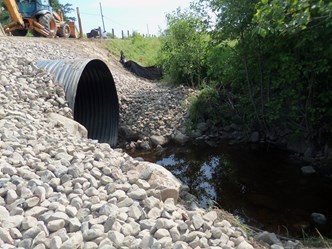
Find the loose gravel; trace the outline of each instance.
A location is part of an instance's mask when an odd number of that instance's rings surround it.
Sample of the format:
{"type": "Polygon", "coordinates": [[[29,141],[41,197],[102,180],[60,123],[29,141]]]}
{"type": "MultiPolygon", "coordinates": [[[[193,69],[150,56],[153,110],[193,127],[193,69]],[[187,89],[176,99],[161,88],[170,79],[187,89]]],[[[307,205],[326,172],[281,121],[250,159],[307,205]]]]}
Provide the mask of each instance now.
{"type": "MultiPolygon", "coordinates": [[[[102,144],[86,138],[84,134],[70,132],[64,123],[54,119],[55,114],[65,117],[68,123],[73,122],[72,113],[66,104],[63,89],[54,83],[50,74],[35,67],[34,62],[40,59],[84,58],[98,55],[101,51],[93,47],[93,43],[75,42],[76,47],[65,45],[63,40],[33,39],[0,38],[0,239],[0,248],[6,249],[17,248],[51,249],[82,248],[88,249],[135,248],[199,248],[252,249],[253,244],[242,229],[234,226],[228,221],[220,218],[215,210],[206,211],[199,208],[190,209],[178,203],[179,197],[186,194],[187,188],[169,172],[157,165],[133,159],[120,149],[113,149],[107,144],[102,144]]],[[[113,73],[118,88],[123,110],[130,108],[128,99],[137,99],[143,92],[143,87],[157,101],[163,102],[168,99],[173,105],[171,116],[182,116],[183,110],[175,105],[184,99],[172,96],[171,89],[138,79],[117,68],[113,73]]],[[[172,118],[159,119],[158,107],[137,101],[141,105],[146,105],[145,113],[137,112],[135,116],[128,117],[132,122],[125,121],[134,130],[136,121],[141,128],[149,127],[142,136],[171,132],[171,128],[183,122],[173,123],[172,118]]],[[[188,91],[179,87],[181,94],[188,91]]],[[[113,61],[110,66],[118,64],[113,61]]]]}

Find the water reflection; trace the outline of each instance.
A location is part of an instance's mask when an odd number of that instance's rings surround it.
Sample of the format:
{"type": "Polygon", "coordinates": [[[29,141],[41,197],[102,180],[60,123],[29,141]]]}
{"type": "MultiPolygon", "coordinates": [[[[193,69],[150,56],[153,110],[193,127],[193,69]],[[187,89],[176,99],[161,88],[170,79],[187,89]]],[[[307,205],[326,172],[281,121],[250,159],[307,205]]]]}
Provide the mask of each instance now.
{"type": "Polygon", "coordinates": [[[172,154],[162,159],[157,161],[156,163],[163,166],[169,170],[177,177],[180,179],[190,187],[190,192],[197,196],[200,202],[203,206],[207,207],[211,202],[216,200],[217,196],[214,185],[214,180],[213,178],[217,169],[221,169],[220,164],[221,161],[219,157],[215,157],[209,158],[205,161],[202,162],[201,158],[197,157],[198,154],[185,153],[172,154]],[[187,162],[190,160],[190,163],[187,162]]]}
{"type": "Polygon", "coordinates": [[[190,187],[190,192],[195,195],[203,206],[208,206],[212,200],[224,209],[238,216],[246,223],[266,230],[275,232],[279,234],[290,235],[298,237],[303,235],[303,231],[310,232],[309,216],[313,212],[323,213],[331,220],[332,208],[329,203],[332,190],[331,180],[318,175],[306,176],[302,175],[300,168],[303,164],[292,161],[288,154],[275,150],[271,150],[264,147],[251,148],[250,146],[225,146],[216,148],[205,146],[171,147],[162,152],[146,154],[136,154],[132,156],[141,156],[146,160],[157,163],[165,167],[190,187]]]}

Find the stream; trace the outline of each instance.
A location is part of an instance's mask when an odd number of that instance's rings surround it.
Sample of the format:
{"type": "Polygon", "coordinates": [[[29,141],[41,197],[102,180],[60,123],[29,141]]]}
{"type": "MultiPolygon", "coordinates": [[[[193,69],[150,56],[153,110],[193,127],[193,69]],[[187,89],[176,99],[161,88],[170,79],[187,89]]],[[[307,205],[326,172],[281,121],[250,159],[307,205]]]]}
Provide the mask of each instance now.
{"type": "Polygon", "coordinates": [[[189,186],[191,194],[197,196],[200,204],[204,207],[216,206],[228,211],[239,218],[245,224],[280,235],[303,239],[307,236],[315,236],[315,229],[311,226],[310,219],[311,213],[316,212],[324,214],[330,222],[332,218],[332,208],[330,201],[332,190],[332,180],[317,173],[305,176],[300,168],[307,165],[300,162],[285,152],[265,146],[241,145],[220,145],[213,147],[206,145],[188,145],[184,147],[173,145],[159,152],[126,152],[134,157],[141,157],[147,161],[159,164],[170,170],[173,174],[189,186]]]}

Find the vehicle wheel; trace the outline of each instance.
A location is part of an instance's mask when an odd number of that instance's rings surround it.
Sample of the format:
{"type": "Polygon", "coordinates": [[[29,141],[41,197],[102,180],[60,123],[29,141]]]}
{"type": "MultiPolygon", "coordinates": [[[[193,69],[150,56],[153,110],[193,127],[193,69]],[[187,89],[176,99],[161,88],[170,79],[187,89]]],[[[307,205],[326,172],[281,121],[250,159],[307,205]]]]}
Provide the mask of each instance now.
{"type": "Polygon", "coordinates": [[[39,23],[44,26],[46,30],[50,32],[49,38],[50,37],[55,37],[57,32],[56,22],[53,16],[49,13],[42,15],[39,17],[39,23]]]}
{"type": "Polygon", "coordinates": [[[25,29],[18,29],[14,30],[11,32],[13,36],[26,36],[27,32],[27,30],[25,29]]]}
{"type": "Polygon", "coordinates": [[[69,25],[66,23],[64,23],[60,25],[60,30],[59,28],[58,33],[59,37],[69,38],[69,37],[71,33],[71,29],[69,25]]]}

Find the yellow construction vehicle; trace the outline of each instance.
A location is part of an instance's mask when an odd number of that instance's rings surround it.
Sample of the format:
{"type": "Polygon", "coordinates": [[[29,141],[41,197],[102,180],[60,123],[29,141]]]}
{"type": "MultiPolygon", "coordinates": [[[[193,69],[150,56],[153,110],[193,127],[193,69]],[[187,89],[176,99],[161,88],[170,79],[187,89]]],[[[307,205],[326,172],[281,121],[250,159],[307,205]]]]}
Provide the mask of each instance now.
{"type": "Polygon", "coordinates": [[[13,21],[4,27],[6,33],[11,34],[15,36],[25,36],[30,29],[34,36],[54,37],[56,36],[68,38],[69,37],[76,37],[76,28],[73,22],[68,22],[64,21],[63,15],[60,9],[58,13],[53,10],[48,0],[4,0],[6,6],[11,17],[13,21]]]}

